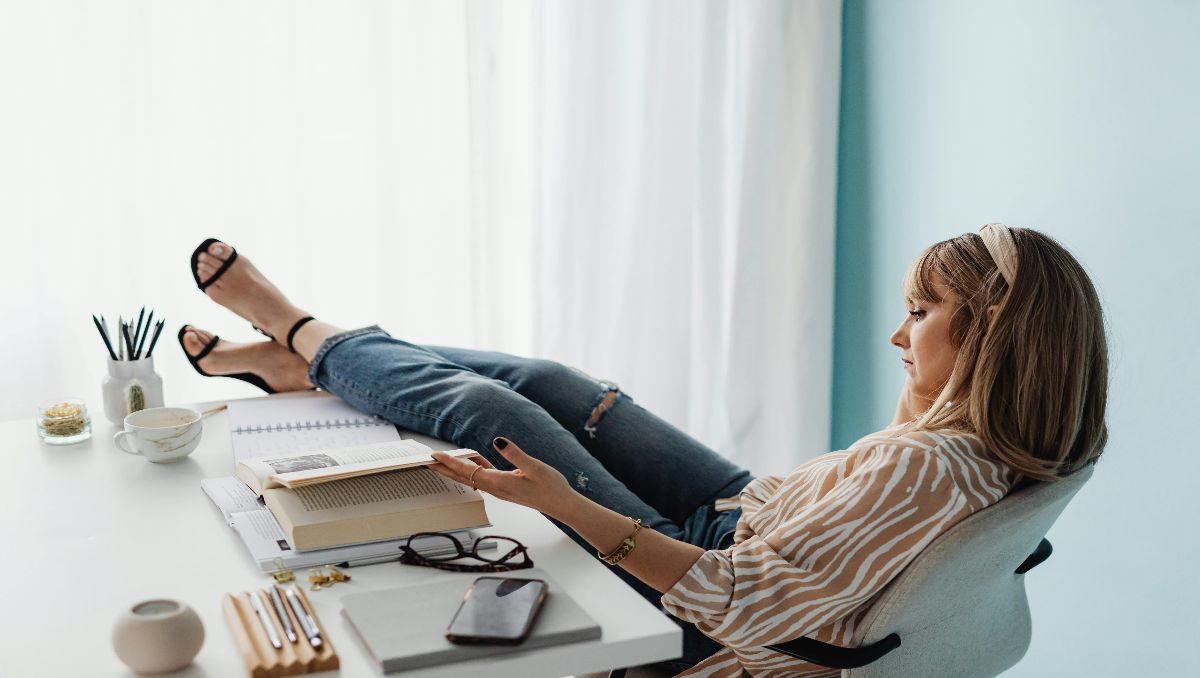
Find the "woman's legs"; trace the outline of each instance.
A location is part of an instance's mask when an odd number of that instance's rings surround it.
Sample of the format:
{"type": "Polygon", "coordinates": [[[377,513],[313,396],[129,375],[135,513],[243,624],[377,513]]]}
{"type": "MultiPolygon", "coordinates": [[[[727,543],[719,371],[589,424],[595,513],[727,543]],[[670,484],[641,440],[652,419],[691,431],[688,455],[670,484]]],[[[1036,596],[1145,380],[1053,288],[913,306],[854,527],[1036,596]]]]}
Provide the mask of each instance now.
{"type": "Polygon", "coordinates": [[[617,480],[541,407],[522,396],[504,383],[479,374],[422,347],[390,337],[379,328],[366,328],[329,336],[315,354],[309,370],[310,381],[339,396],[357,408],[413,430],[482,452],[498,469],[512,466],[492,448],[491,441],[501,434],[517,443],[521,448],[562,472],[580,493],[619,512],[641,518],[645,524],[676,538],[682,535],[679,525],[663,516],[617,480]]]}
{"type": "Polygon", "coordinates": [[[436,346],[427,348],[447,360],[505,384],[544,410],[619,481],[665,517],[681,526],[700,506],[709,505],[718,498],[736,495],[751,479],[750,474],[639,405],[610,382],[599,381],[577,370],[553,361],[523,358],[502,353],[436,346]]]}
{"type": "MultiPolygon", "coordinates": [[[[491,446],[492,438],[502,434],[563,473],[581,493],[617,511],[642,519],[643,523],[676,538],[682,534],[679,525],[666,518],[619,482],[543,409],[496,379],[488,378],[428,350],[390,337],[377,327],[347,332],[317,319],[303,324],[291,339],[296,352],[309,363],[309,380],[359,408],[404,427],[480,451],[498,468],[512,468],[491,446]]],[[[240,258],[205,290],[211,298],[272,335],[276,341],[283,344],[298,319],[311,315],[296,306],[244,256],[240,258]]],[[[227,244],[215,242],[197,258],[198,276],[204,281],[216,273],[232,251],[227,244]]]]}

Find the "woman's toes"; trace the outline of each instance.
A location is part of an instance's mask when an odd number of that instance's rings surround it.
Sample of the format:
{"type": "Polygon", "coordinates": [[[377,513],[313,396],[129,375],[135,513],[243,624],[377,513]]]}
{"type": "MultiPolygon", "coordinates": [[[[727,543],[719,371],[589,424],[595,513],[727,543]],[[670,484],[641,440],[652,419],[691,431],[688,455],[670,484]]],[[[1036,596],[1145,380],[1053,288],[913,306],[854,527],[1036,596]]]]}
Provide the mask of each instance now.
{"type": "Polygon", "coordinates": [[[202,337],[200,332],[193,328],[189,328],[185,333],[183,338],[184,348],[188,355],[193,356],[198,355],[203,349],[209,339],[208,337],[202,337]]]}
{"type": "Polygon", "coordinates": [[[229,246],[219,241],[218,242],[211,243],[207,249],[207,254],[210,254],[223,262],[227,256],[230,250],[229,246]]]}
{"type": "Polygon", "coordinates": [[[207,252],[201,252],[197,259],[197,263],[199,264],[203,263],[213,267],[218,267],[224,263],[225,259],[211,254],[207,252]]]}
{"type": "Polygon", "coordinates": [[[202,281],[206,280],[214,274],[218,267],[210,263],[203,261],[198,261],[197,266],[197,271],[202,281]]]}

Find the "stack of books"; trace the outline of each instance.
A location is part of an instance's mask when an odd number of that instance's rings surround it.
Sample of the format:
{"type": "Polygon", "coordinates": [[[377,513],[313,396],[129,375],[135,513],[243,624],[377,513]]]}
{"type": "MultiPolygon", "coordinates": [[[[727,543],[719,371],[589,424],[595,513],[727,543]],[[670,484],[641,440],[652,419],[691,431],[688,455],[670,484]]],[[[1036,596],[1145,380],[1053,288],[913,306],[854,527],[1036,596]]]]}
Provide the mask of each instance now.
{"type": "MultiPolygon", "coordinates": [[[[434,462],[431,448],[414,440],[403,440],[394,426],[358,412],[339,399],[327,396],[296,399],[262,399],[230,403],[229,411],[235,461],[235,476],[203,480],[201,486],[242,539],[263,572],[322,564],[362,564],[396,558],[411,534],[422,532],[455,532],[463,543],[474,541],[470,530],[490,525],[480,493],[425,468],[434,462]]],[[[413,547],[429,556],[441,555],[445,540],[414,541],[413,547]]],[[[472,450],[450,450],[449,454],[467,458],[480,456],[472,450]]]]}

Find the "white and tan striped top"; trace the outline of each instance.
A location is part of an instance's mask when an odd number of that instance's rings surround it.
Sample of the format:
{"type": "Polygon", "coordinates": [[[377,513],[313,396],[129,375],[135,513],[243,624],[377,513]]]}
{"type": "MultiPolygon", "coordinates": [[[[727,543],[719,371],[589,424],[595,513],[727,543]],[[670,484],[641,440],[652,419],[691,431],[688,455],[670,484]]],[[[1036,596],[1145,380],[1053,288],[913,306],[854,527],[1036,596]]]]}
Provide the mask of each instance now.
{"type": "Polygon", "coordinates": [[[725,648],[679,676],[727,677],[836,676],[840,673],[761,648],[805,636],[836,644],[847,644],[872,598],[932,541],[959,520],[1000,500],[1012,487],[1016,476],[1007,466],[986,456],[981,440],[971,434],[918,432],[901,435],[897,426],[860,439],[847,450],[826,454],[801,466],[785,477],[771,476],[755,479],[739,496],[742,510],[732,548],[708,552],[661,598],[665,609],[723,644],[725,648]]]}

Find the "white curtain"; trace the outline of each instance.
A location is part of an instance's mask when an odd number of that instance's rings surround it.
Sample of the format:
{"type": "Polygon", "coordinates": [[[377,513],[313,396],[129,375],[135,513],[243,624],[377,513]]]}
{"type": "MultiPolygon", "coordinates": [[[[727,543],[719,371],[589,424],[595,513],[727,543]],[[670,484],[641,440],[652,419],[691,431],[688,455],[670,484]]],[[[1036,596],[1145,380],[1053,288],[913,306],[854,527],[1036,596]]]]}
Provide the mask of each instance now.
{"type": "Polygon", "coordinates": [[[244,323],[205,300],[187,273],[187,254],[206,235],[229,239],[306,308],[344,326],[376,322],[413,341],[465,345],[556,358],[615,381],[647,407],[758,472],[780,472],[827,445],[832,298],[833,224],[840,2],[406,2],[133,2],[0,0],[0,223],[8,256],[0,269],[3,353],[8,357],[0,418],[31,417],[37,400],[78,395],[98,409],[104,354],[88,314],[115,316],[149,303],[170,320],[155,356],[171,402],[254,394],[239,382],[199,378],[184,361],[172,335],[187,321],[240,341],[257,339],[244,323]]]}
{"type": "Polygon", "coordinates": [[[169,402],[253,395],[258,391],[237,381],[199,378],[185,361],[174,336],[181,323],[192,323],[234,340],[261,340],[244,322],[208,301],[194,286],[188,268],[189,253],[206,236],[225,238],[253,260],[302,306],[344,327],[378,322],[395,334],[420,342],[481,346],[526,353],[532,349],[529,285],[496,283],[493,252],[499,245],[518,270],[532,269],[532,222],[484,220],[487,168],[475,166],[468,7],[462,2],[130,2],[51,0],[37,3],[0,1],[0,220],[8,262],[0,270],[6,388],[0,391],[0,418],[32,417],[38,399],[81,396],[98,409],[105,352],[88,314],[104,313],[112,323],[147,303],[170,321],[154,354],[169,402]]]}
{"type": "Polygon", "coordinates": [[[541,22],[538,205],[538,278],[534,308],[537,351],[613,380],[649,408],[755,472],[785,472],[801,461],[828,450],[831,376],[836,145],[840,49],[840,2],[645,2],[545,3],[541,22]]]}

